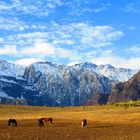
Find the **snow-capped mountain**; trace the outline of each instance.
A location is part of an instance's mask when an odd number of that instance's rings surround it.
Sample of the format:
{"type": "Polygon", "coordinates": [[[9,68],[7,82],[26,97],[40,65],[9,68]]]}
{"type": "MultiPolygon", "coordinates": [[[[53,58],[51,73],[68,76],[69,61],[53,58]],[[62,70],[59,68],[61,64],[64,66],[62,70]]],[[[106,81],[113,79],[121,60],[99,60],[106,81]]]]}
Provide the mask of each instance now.
{"type": "Polygon", "coordinates": [[[43,102],[47,105],[78,105],[83,104],[86,100],[92,96],[97,93],[102,93],[107,94],[111,92],[112,83],[111,82],[108,78],[91,70],[77,69],[75,69],[72,67],[65,66],[61,65],[57,65],[50,63],[43,62],[39,62],[32,65],[25,70],[24,77],[28,82],[36,87],[36,89],[40,91],[40,96],[43,97],[43,102]]]}
{"type": "Polygon", "coordinates": [[[22,66],[11,63],[8,62],[3,60],[0,60],[0,75],[15,76],[22,76],[24,74],[25,68],[26,67],[22,66]]]}
{"type": "Polygon", "coordinates": [[[38,98],[38,91],[36,90],[33,89],[35,88],[31,85],[29,85],[27,80],[21,77],[24,75],[25,67],[8,62],[4,61],[5,60],[0,60],[0,103],[11,104],[23,104],[34,105],[34,101],[37,104],[44,105],[40,103],[40,98],[38,98]]]}
{"type": "Polygon", "coordinates": [[[135,70],[123,68],[116,68],[111,65],[107,64],[108,65],[98,65],[91,63],[86,62],[86,63],[77,64],[73,66],[74,68],[79,69],[82,67],[84,69],[89,69],[94,71],[107,77],[111,80],[123,82],[126,81],[131,78],[134,74],[138,72],[138,70],[135,70]]]}
{"type": "Polygon", "coordinates": [[[59,65],[48,62],[41,62],[35,63],[26,68],[21,66],[17,65],[1,60],[0,63],[0,102],[2,103],[7,102],[4,100],[8,99],[8,104],[14,101],[9,101],[9,99],[16,99],[16,102],[20,100],[24,101],[24,103],[31,105],[48,105],[52,106],[61,105],[80,105],[84,103],[89,99],[95,95],[100,94],[111,94],[112,85],[119,81],[124,81],[128,79],[136,73],[136,70],[125,69],[121,68],[119,69],[114,67],[110,65],[100,65],[100,66],[90,63],[83,63],[72,66],[59,65]]]}

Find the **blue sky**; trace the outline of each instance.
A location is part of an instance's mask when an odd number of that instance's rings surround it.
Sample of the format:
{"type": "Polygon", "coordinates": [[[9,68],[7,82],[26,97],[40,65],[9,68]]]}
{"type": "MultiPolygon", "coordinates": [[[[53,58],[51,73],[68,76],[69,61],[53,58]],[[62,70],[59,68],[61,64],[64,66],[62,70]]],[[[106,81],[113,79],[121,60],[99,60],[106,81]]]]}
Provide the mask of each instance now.
{"type": "Polygon", "coordinates": [[[117,67],[134,68],[140,68],[140,19],[140,0],[0,0],[0,58],[8,61],[23,65],[28,65],[34,62],[43,61],[48,61],[59,64],[73,65],[74,64],[84,62],[91,62],[97,64],[110,64],[117,67]]]}

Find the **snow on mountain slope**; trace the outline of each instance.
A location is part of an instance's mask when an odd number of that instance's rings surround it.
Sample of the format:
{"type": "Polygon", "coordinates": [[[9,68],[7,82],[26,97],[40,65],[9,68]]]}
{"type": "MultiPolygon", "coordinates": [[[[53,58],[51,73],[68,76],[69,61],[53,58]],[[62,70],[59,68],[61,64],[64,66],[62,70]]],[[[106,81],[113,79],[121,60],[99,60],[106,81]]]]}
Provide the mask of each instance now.
{"type": "Polygon", "coordinates": [[[119,81],[123,82],[126,81],[131,78],[134,74],[138,72],[138,70],[127,69],[123,68],[116,68],[110,65],[101,65],[99,66],[98,67],[98,71],[103,75],[111,79],[112,80],[119,81]]]}
{"type": "Polygon", "coordinates": [[[35,63],[31,66],[35,68],[33,69],[37,72],[40,72],[45,75],[49,74],[56,75],[60,72],[64,70],[62,68],[60,71],[58,65],[50,63],[51,62],[37,62],[39,63],[35,63]]]}
{"type": "Polygon", "coordinates": [[[87,63],[83,63],[77,64],[71,67],[78,69],[81,68],[91,70],[97,72],[99,74],[101,74],[107,77],[111,80],[124,82],[125,81],[126,81],[131,78],[134,74],[138,72],[138,70],[135,70],[123,68],[116,68],[108,64],[106,65],[98,65],[86,62],[87,63]]]}
{"type": "Polygon", "coordinates": [[[18,84],[18,83],[10,79],[5,79],[7,78],[0,77],[0,81],[7,82],[7,83],[11,83],[18,84]]]}
{"type": "MultiPolygon", "coordinates": [[[[59,74],[59,77],[63,72],[68,71],[74,69],[72,70],[77,70],[83,68],[81,69],[91,70],[99,74],[101,74],[107,77],[111,80],[119,81],[123,82],[126,81],[131,78],[134,74],[138,72],[138,70],[127,69],[123,68],[116,68],[108,64],[109,65],[98,65],[91,63],[87,63],[89,62],[77,64],[73,66],[69,66],[63,65],[52,64],[51,62],[40,62],[32,64],[32,68],[33,66],[37,72],[38,71],[42,73],[43,74],[47,75],[48,73],[53,75],[56,76],[59,74]]],[[[11,63],[7,62],[3,60],[0,60],[0,75],[15,76],[19,77],[23,75],[25,71],[25,67],[11,63]]]]}
{"type": "Polygon", "coordinates": [[[9,98],[9,97],[6,93],[1,90],[0,91],[0,97],[9,98]]]}
{"type": "Polygon", "coordinates": [[[25,67],[11,63],[7,62],[3,60],[0,60],[0,75],[15,76],[22,76],[24,74],[25,68],[25,67]]]}

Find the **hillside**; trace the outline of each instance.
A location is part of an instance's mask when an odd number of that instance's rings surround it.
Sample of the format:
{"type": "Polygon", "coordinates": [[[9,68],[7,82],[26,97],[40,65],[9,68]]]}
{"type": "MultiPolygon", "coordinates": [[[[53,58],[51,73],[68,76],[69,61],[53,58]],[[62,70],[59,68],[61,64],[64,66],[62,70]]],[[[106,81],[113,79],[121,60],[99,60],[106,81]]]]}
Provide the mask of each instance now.
{"type": "Polygon", "coordinates": [[[140,98],[140,70],[139,72],[132,77],[132,78],[127,81],[123,83],[120,83],[116,85],[115,86],[112,91],[111,95],[109,96],[109,100],[107,101],[112,102],[117,102],[126,101],[130,101],[139,100],[140,98]]]}

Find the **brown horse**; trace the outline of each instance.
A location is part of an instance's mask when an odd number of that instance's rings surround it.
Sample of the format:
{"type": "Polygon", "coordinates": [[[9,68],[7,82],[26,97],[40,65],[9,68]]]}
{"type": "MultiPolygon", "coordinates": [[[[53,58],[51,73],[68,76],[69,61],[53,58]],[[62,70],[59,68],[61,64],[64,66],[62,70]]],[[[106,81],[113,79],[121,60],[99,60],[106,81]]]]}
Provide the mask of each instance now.
{"type": "Polygon", "coordinates": [[[82,128],[86,128],[87,126],[87,120],[86,119],[82,119],[82,128]]]}
{"type": "Polygon", "coordinates": [[[49,123],[53,124],[53,120],[50,116],[49,118],[40,118],[45,122],[51,122],[49,123]]]}

